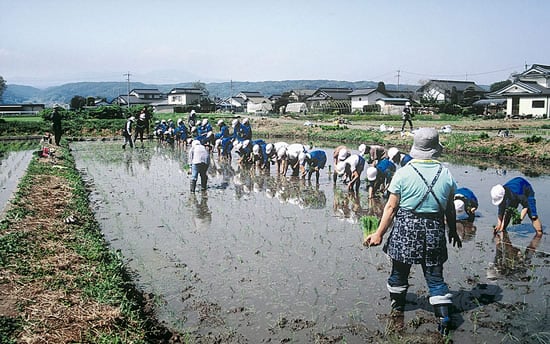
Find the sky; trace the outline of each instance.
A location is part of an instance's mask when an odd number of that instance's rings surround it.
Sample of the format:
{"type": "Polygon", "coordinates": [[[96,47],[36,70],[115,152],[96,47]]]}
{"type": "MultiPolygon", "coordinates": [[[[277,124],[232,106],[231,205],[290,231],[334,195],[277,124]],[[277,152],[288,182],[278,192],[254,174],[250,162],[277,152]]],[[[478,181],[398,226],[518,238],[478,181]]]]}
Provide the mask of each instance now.
{"type": "Polygon", "coordinates": [[[189,82],[262,81],[321,79],[352,81],[382,81],[386,83],[418,85],[430,79],[466,80],[485,85],[508,79],[512,73],[520,72],[532,64],[550,64],[550,0],[461,0],[403,0],[385,1],[363,0],[281,0],[275,1],[253,0],[159,0],[155,1],[127,0],[0,0],[0,74],[7,83],[43,87],[86,81],[127,81],[128,73],[131,82],[166,84],[189,82]]]}

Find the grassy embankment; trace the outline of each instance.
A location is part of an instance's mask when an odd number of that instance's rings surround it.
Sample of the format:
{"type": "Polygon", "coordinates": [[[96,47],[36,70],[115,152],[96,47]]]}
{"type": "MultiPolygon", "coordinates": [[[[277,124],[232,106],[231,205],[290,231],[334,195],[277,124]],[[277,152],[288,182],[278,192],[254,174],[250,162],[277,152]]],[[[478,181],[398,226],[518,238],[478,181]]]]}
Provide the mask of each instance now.
{"type": "Polygon", "coordinates": [[[0,223],[0,343],[26,342],[30,343],[47,342],[138,343],[160,342],[170,336],[169,332],[156,323],[142,295],[135,289],[118,253],[111,251],[106,244],[89,206],[86,189],[74,165],[74,161],[67,148],[59,148],[52,158],[33,158],[5,217],[0,223]]]}

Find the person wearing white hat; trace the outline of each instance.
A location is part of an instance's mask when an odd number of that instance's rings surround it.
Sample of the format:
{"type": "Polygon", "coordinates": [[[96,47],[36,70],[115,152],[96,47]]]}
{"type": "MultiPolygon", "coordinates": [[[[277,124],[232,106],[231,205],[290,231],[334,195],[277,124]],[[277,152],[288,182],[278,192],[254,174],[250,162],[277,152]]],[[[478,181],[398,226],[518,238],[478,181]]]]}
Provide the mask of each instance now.
{"type": "Polygon", "coordinates": [[[365,159],[361,156],[357,154],[352,154],[343,161],[339,162],[336,167],[335,170],[338,175],[343,176],[346,180],[350,180],[347,186],[348,191],[353,191],[357,192],[359,191],[361,179],[360,178],[365,166],[365,159]]]}
{"type": "Polygon", "coordinates": [[[368,182],[367,187],[369,190],[369,198],[373,198],[376,192],[380,191],[384,195],[387,190],[395,172],[396,172],[396,165],[387,158],[381,159],[376,166],[372,166],[367,169],[367,178],[368,182]]]}
{"type": "Polygon", "coordinates": [[[143,139],[146,127],[146,118],[145,109],[142,109],[140,114],[136,122],[135,132],[133,137],[134,145],[139,137],[143,147],[143,139]]]}
{"type": "Polygon", "coordinates": [[[264,141],[259,143],[254,143],[252,150],[252,152],[251,159],[253,164],[257,165],[261,169],[269,169],[270,166],[268,156],[266,150],[267,145],[264,141]]]}
{"type": "Polygon", "coordinates": [[[182,145],[185,146],[187,145],[187,141],[188,135],[187,128],[183,119],[179,118],[176,123],[175,136],[178,147],[182,145]]]}
{"type": "Polygon", "coordinates": [[[522,208],[520,219],[522,220],[528,215],[538,235],[542,235],[542,224],[538,215],[536,205],[535,193],[530,183],[525,179],[521,177],[515,177],[503,185],[499,184],[495,185],[491,190],[492,203],[498,207],[497,224],[493,232],[498,233],[504,231],[508,226],[512,216],[511,208],[517,209],[520,204],[522,208]]]}
{"type": "Polygon", "coordinates": [[[226,138],[231,136],[229,130],[229,128],[225,123],[223,119],[219,119],[221,120],[218,120],[217,124],[220,129],[220,131],[214,135],[216,139],[221,139],[226,138]]]}
{"type": "Polygon", "coordinates": [[[457,189],[455,193],[454,200],[456,214],[457,220],[466,220],[470,222],[473,222],[475,218],[475,213],[478,207],[478,200],[475,194],[469,189],[465,187],[462,187],[457,189]]]}
{"type": "Polygon", "coordinates": [[[130,148],[134,147],[132,136],[133,132],[133,126],[135,119],[134,115],[128,118],[128,119],[123,130],[123,134],[125,141],[123,145],[122,146],[123,149],[125,149],[127,144],[129,144],[130,148]]]}
{"type": "Polygon", "coordinates": [[[314,172],[316,173],[316,184],[320,184],[319,183],[320,170],[324,168],[326,164],[327,158],[326,153],[322,150],[314,150],[307,153],[300,153],[299,158],[300,163],[304,168],[302,173],[302,177],[305,177],[307,173],[307,181],[311,180],[311,177],[314,172]]]}
{"type": "Polygon", "coordinates": [[[200,174],[201,182],[201,187],[202,191],[206,191],[207,187],[207,181],[208,179],[207,172],[210,162],[210,154],[206,148],[197,140],[193,140],[190,148],[188,154],[188,162],[191,166],[191,176],[190,191],[194,194],[195,190],[198,177],[200,174]]]}
{"type": "Polygon", "coordinates": [[[293,170],[291,175],[296,177],[299,176],[300,171],[299,154],[302,153],[307,153],[307,148],[302,144],[298,143],[294,143],[289,145],[286,150],[286,163],[284,168],[283,175],[286,175],[289,166],[293,170]]]}
{"type": "Polygon", "coordinates": [[[412,158],[409,154],[402,152],[396,147],[390,147],[392,148],[388,149],[387,154],[388,158],[395,164],[400,166],[401,167],[405,166],[408,162],[412,160],[412,158]]]}
{"type": "Polygon", "coordinates": [[[246,119],[243,119],[240,129],[242,139],[247,140],[245,139],[252,140],[252,130],[250,122],[248,118],[244,118],[246,119]]]}
{"type": "Polygon", "coordinates": [[[191,111],[188,117],[188,123],[189,127],[192,127],[197,125],[197,121],[196,116],[197,116],[195,110],[191,110],[191,111]]]}
{"type": "Polygon", "coordinates": [[[443,276],[443,265],[448,258],[445,233],[448,226],[448,241],[455,246],[461,247],[462,243],[456,229],[456,219],[454,203],[454,195],[457,187],[456,182],[448,169],[435,159],[442,153],[437,130],[430,128],[422,128],[417,130],[411,150],[412,161],[396,172],[389,186],[389,197],[385,205],[383,214],[376,232],[364,238],[363,245],[368,246],[381,245],[384,234],[391,228],[391,232],[383,249],[392,260],[392,268],[387,284],[391,302],[391,315],[400,316],[405,311],[406,296],[409,285],[408,280],[412,264],[420,264],[429,290],[429,301],[438,320],[438,329],[443,334],[448,334],[451,323],[448,307],[452,304],[451,294],[443,276]]]}
{"type": "Polygon", "coordinates": [[[336,183],[338,175],[339,175],[336,170],[336,166],[337,166],[339,162],[343,161],[348,157],[351,155],[351,150],[344,145],[340,145],[335,148],[333,152],[333,163],[334,167],[333,178],[333,183],[336,183]]]}
{"type": "Polygon", "coordinates": [[[410,102],[406,102],[402,112],[402,119],[403,121],[402,125],[401,132],[404,132],[404,129],[407,122],[409,123],[411,133],[413,130],[412,117],[412,113],[410,105],[410,102]]]}

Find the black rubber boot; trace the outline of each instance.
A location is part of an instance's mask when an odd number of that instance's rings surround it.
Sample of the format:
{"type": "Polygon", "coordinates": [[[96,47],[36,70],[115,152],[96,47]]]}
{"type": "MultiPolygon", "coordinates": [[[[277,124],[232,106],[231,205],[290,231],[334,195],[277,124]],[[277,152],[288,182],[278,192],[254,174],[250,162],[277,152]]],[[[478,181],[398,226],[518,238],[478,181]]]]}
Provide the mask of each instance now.
{"type": "Polygon", "coordinates": [[[208,178],[206,176],[203,178],[201,178],[201,189],[202,191],[206,191],[207,189],[207,182],[208,178]]]}
{"type": "Polygon", "coordinates": [[[191,180],[190,187],[190,192],[193,193],[195,192],[196,185],[197,181],[195,180],[191,180]]]}
{"type": "Polygon", "coordinates": [[[448,306],[449,305],[446,304],[442,305],[433,305],[434,309],[434,313],[435,315],[438,319],[438,329],[441,334],[447,336],[449,333],[450,324],[451,320],[449,314],[448,306]]]}
{"type": "Polygon", "coordinates": [[[390,293],[391,305],[392,311],[395,311],[404,312],[405,308],[406,298],[406,293],[390,293]]]}

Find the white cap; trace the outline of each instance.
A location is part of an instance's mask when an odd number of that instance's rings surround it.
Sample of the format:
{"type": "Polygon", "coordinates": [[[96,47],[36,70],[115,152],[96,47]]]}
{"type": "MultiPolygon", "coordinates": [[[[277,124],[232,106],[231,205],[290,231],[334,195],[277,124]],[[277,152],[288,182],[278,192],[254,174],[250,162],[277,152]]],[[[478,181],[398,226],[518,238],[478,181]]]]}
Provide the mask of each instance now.
{"type": "Polygon", "coordinates": [[[260,152],[260,146],[257,144],[255,144],[252,149],[253,154],[258,155],[260,152]]]}
{"type": "Polygon", "coordinates": [[[360,144],[362,145],[359,145],[358,149],[360,153],[361,154],[365,154],[366,150],[366,145],[364,144],[360,144]]]}
{"type": "Polygon", "coordinates": [[[243,148],[245,148],[250,144],[250,140],[244,140],[242,144],[243,146],[243,148]]]}
{"type": "Polygon", "coordinates": [[[191,128],[191,132],[195,132],[197,130],[196,126],[194,126],[191,128]]]}
{"type": "Polygon", "coordinates": [[[144,113],[141,113],[139,118],[141,119],[139,120],[145,120],[146,116],[144,113]]]}
{"type": "Polygon", "coordinates": [[[387,154],[390,160],[394,160],[392,159],[399,153],[399,149],[395,147],[392,147],[388,149],[387,154]]]}
{"type": "Polygon", "coordinates": [[[238,123],[238,119],[234,119],[232,122],[232,126],[235,127],[238,123]]]}
{"type": "Polygon", "coordinates": [[[503,186],[499,184],[497,184],[491,189],[491,193],[492,203],[495,205],[499,205],[503,201],[505,194],[505,190],[503,186]]]}
{"type": "Polygon", "coordinates": [[[193,140],[192,142],[192,146],[196,146],[201,145],[200,141],[198,140],[193,140]]]}
{"type": "Polygon", "coordinates": [[[246,118],[243,120],[243,124],[245,124],[249,122],[249,118],[246,118]]]}
{"type": "Polygon", "coordinates": [[[460,200],[461,199],[456,199],[455,201],[454,199],[454,204],[457,217],[458,216],[462,215],[465,211],[465,206],[464,201],[460,200]]]}
{"type": "Polygon", "coordinates": [[[345,160],[350,154],[348,150],[346,149],[341,149],[338,155],[338,160],[341,161],[345,160]]]}
{"type": "Polygon", "coordinates": [[[410,106],[410,102],[406,102],[405,104],[406,106],[410,106]]]}
{"type": "Polygon", "coordinates": [[[224,123],[224,122],[221,118],[219,121],[218,119],[217,125],[220,126],[222,126],[220,125],[224,123]]]}
{"type": "Polygon", "coordinates": [[[195,110],[191,110],[191,114],[195,114],[196,113],[195,110]]]}
{"type": "Polygon", "coordinates": [[[201,123],[202,123],[203,126],[207,124],[208,124],[208,119],[206,118],[204,118],[201,123]]]}
{"type": "Polygon", "coordinates": [[[272,151],[274,147],[275,146],[271,143],[268,143],[266,146],[266,154],[270,154],[272,151]]]}
{"type": "Polygon", "coordinates": [[[182,118],[178,118],[177,123],[178,125],[183,122],[182,118]]]}
{"type": "Polygon", "coordinates": [[[306,154],[304,152],[300,152],[298,156],[298,159],[300,163],[303,163],[304,162],[306,158],[306,154]]]}
{"type": "Polygon", "coordinates": [[[371,166],[371,167],[368,168],[366,172],[367,176],[367,180],[372,181],[376,180],[377,175],[377,171],[378,171],[376,167],[371,166]]]}

